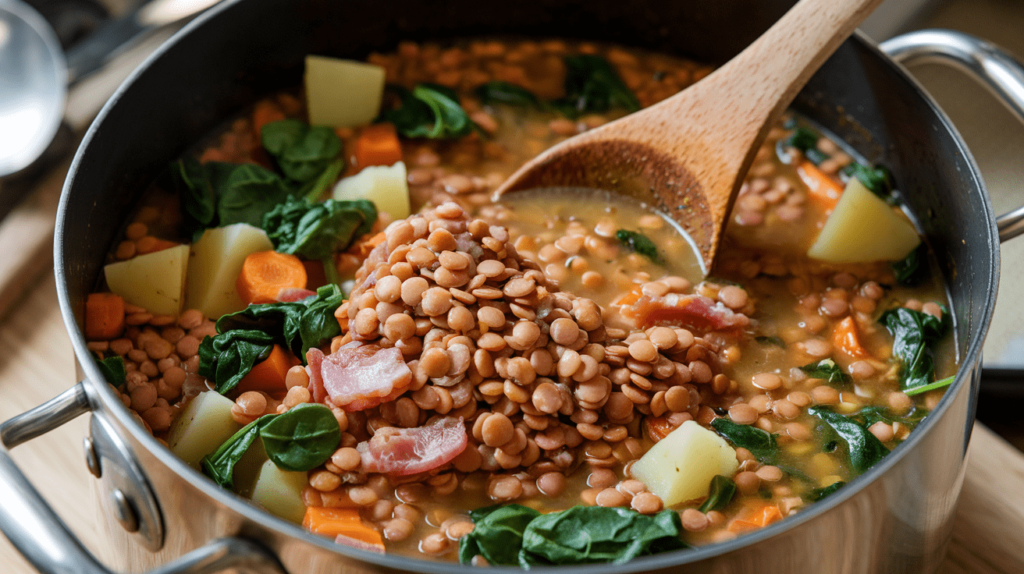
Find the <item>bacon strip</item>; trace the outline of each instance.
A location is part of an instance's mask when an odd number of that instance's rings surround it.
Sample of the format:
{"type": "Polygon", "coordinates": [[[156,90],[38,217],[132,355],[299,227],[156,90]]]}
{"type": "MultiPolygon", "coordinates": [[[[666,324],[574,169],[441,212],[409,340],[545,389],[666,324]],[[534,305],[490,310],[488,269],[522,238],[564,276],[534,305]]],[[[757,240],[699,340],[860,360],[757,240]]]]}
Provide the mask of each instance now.
{"type": "Polygon", "coordinates": [[[358,444],[356,448],[361,454],[363,472],[390,474],[400,476],[415,474],[432,470],[450,462],[467,447],[468,438],[462,418],[443,417],[425,426],[405,429],[390,427],[379,428],[370,440],[358,444]]]}
{"type": "Polygon", "coordinates": [[[721,303],[700,295],[683,295],[671,293],[660,297],[643,295],[630,304],[628,300],[621,308],[620,312],[623,317],[632,321],[639,327],[648,327],[658,325],[684,326],[704,331],[724,331],[746,328],[750,323],[750,319],[745,315],[733,311],[721,303]]]}
{"type": "Polygon", "coordinates": [[[310,367],[310,390],[316,402],[322,402],[321,388],[335,405],[349,411],[365,410],[386,401],[394,399],[404,391],[412,381],[412,373],[398,348],[383,348],[378,345],[350,342],[326,357],[317,349],[310,349],[306,356],[310,367]]]}

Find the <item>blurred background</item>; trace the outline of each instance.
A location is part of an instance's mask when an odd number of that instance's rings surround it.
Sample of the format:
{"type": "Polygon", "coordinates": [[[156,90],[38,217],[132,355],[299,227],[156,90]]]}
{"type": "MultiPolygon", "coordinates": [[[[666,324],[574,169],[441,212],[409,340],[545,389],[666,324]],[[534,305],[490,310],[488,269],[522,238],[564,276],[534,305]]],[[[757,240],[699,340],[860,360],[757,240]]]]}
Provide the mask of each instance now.
{"type": "MultiPolygon", "coordinates": [[[[52,266],[52,236],[57,202],[70,159],[82,135],[100,108],[130,72],[175,31],[217,0],[25,0],[48,21],[73,64],[88,62],[86,75],[73,66],[75,78],[68,92],[62,126],[42,159],[12,176],[0,178],[0,345],[11,352],[0,354],[0,391],[8,399],[0,402],[0,421],[29,409],[74,383],[75,363],[57,308],[52,266]]],[[[954,540],[943,573],[974,572],[1024,572],[1024,551],[1018,541],[1024,522],[1024,495],[1008,501],[998,489],[1018,487],[1024,478],[1024,457],[978,426],[954,540]],[[975,526],[1003,531],[1006,539],[980,536],[975,526]],[[979,441],[985,440],[985,451],[978,452],[979,441]]],[[[997,215],[1024,205],[1024,127],[983,89],[955,71],[935,65],[919,65],[910,70],[947,113],[965,139],[981,169],[997,215]]],[[[1017,406],[1024,392],[1024,238],[1002,245],[1003,262],[998,305],[985,347],[985,374],[978,409],[979,419],[1019,449],[1024,449],[1024,410],[1017,406]]],[[[860,29],[877,42],[905,32],[925,28],[950,28],[977,35],[1024,57],[1024,0],[887,0],[860,29]]],[[[15,452],[15,459],[30,472],[44,473],[44,493],[50,500],[91,498],[91,484],[78,447],[88,422],[83,417],[15,452]]],[[[90,547],[102,546],[102,533],[96,532],[93,502],[61,508],[59,512],[90,547]]],[[[33,571],[0,536],[0,573],[27,574],[33,571]]],[[[12,79],[4,76],[4,27],[0,20],[0,121],[3,115],[2,96],[12,79]]],[[[0,0],[1,8],[13,0],[0,0]]],[[[0,129],[0,145],[6,134],[0,129]]]]}

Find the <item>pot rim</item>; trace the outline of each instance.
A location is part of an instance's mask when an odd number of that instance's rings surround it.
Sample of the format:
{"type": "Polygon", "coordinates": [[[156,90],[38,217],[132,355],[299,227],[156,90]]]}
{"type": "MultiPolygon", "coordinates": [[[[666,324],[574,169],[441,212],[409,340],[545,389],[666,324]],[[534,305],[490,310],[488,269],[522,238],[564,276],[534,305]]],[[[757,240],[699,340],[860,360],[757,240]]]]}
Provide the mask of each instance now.
{"type": "MultiPolygon", "coordinates": [[[[73,215],[69,212],[69,197],[75,185],[75,176],[84,160],[85,152],[108,116],[131,85],[148,70],[151,64],[172,50],[181,42],[187,42],[192,31],[221,16],[244,0],[226,0],[202,14],[173,35],[130,74],[103,107],[85,134],[71,164],[58,207],[54,240],[54,269],[60,310],[77,359],[85,375],[94,409],[114,418],[159,461],[213,500],[247,519],[281,535],[302,540],[343,557],[410,572],[449,574],[453,571],[478,571],[474,566],[371,552],[338,544],[304,530],[298,525],[271,514],[241,497],[223,489],[173,454],[133,419],[110,385],[106,384],[87,347],[85,337],[75,318],[74,309],[82,303],[71,301],[67,286],[63,248],[65,221],[73,215]]],[[[985,315],[975,328],[976,336],[967,347],[954,381],[936,407],[904,442],[865,473],[855,478],[834,494],[792,517],[734,539],[686,550],[637,558],[625,564],[596,564],[581,566],[536,568],[537,572],[580,573],[631,573],[688,564],[716,557],[766,540],[812,520],[851,499],[902,460],[934,427],[960,393],[971,392],[968,405],[969,422],[973,424],[976,401],[975,369],[964,369],[962,365],[974,365],[980,354],[994,309],[999,276],[999,241],[991,203],[977,164],[959,133],[948,117],[917,81],[858,29],[847,41],[861,44],[910,84],[910,88],[950,131],[957,148],[971,168],[971,178],[981,193],[988,232],[985,238],[996,262],[989,271],[988,283],[992,286],[985,295],[985,315]]],[[[497,567],[512,571],[522,571],[517,567],[497,567]]]]}

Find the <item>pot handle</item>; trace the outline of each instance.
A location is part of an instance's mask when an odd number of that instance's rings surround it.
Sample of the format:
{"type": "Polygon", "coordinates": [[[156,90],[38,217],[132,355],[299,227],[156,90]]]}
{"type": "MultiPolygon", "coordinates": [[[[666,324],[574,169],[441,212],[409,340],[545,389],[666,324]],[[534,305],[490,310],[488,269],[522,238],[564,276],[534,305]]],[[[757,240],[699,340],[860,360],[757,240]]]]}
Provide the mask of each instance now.
{"type": "MultiPolygon", "coordinates": [[[[975,79],[986,88],[1024,124],[1024,65],[1008,52],[993,44],[971,35],[953,30],[930,29],[907,33],[881,43],[880,48],[888,55],[901,64],[910,65],[921,63],[932,63],[948,65],[958,69],[975,79]]],[[[1016,210],[1000,215],[996,220],[1000,241],[1004,242],[1024,233],[1024,205],[1016,210]]]]}
{"type": "MultiPolygon", "coordinates": [[[[25,477],[10,456],[9,449],[48,432],[92,409],[84,383],[80,383],[43,404],[0,424],[0,529],[23,556],[42,574],[113,574],[86,550],[25,477]]],[[[215,540],[154,570],[149,574],[210,574],[230,568],[241,568],[269,574],[285,574],[279,563],[265,548],[253,541],[234,537],[228,537],[215,540]]]]}

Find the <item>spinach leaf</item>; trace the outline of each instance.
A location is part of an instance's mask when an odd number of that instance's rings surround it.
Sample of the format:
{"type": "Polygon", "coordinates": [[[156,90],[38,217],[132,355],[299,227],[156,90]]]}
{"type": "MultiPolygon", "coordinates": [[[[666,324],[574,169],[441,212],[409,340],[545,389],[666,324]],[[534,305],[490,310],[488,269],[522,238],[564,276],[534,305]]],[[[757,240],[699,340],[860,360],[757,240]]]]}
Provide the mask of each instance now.
{"type": "Polygon", "coordinates": [[[890,452],[866,427],[852,418],[835,412],[825,407],[812,407],[807,410],[809,414],[816,417],[831,428],[846,443],[848,454],[852,468],[859,474],[865,472],[890,452]]]}
{"type": "Polygon", "coordinates": [[[172,163],[168,169],[168,177],[170,181],[170,186],[175,189],[180,199],[184,222],[183,221],[184,232],[191,235],[206,228],[216,226],[216,209],[217,195],[209,168],[213,162],[204,166],[193,158],[187,157],[172,163]]]}
{"type": "Polygon", "coordinates": [[[641,106],[635,95],[623,82],[613,67],[600,56],[583,54],[565,57],[566,73],[564,85],[566,96],[551,104],[570,119],[586,113],[595,112],[604,112],[612,108],[619,107],[631,112],[639,110],[641,106]]]}
{"type": "Polygon", "coordinates": [[[334,311],[344,300],[344,295],[335,283],[318,288],[316,295],[297,302],[282,302],[266,304],[254,304],[241,311],[223,316],[215,323],[218,333],[250,332],[255,331],[264,335],[271,343],[276,342],[287,347],[305,364],[305,355],[309,348],[319,346],[326,340],[340,334],[340,327],[334,316],[334,311]]]}
{"type": "Polygon", "coordinates": [[[844,168],[843,173],[850,177],[854,177],[860,180],[867,189],[883,199],[890,200],[894,187],[893,179],[890,171],[883,166],[868,167],[855,162],[844,168]]]}
{"type": "Polygon", "coordinates": [[[523,535],[529,523],[540,515],[539,511],[519,505],[512,504],[505,506],[493,506],[473,511],[469,514],[474,522],[474,530],[462,538],[459,545],[459,561],[465,564],[469,564],[474,556],[481,555],[492,565],[515,566],[519,564],[519,554],[522,547],[523,535]]]}
{"type": "Polygon", "coordinates": [[[634,232],[623,229],[619,229],[616,233],[616,237],[620,243],[628,249],[645,257],[657,264],[662,264],[663,261],[654,243],[646,236],[638,232],[634,232]]]}
{"type": "Polygon", "coordinates": [[[342,150],[342,142],[331,128],[323,126],[311,126],[302,121],[293,118],[267,123],[261,130],[261,138],[263,146],[274,159],[284,175],[294,181],[302,183],[315,180],[338,158],[342,150]]]}
{"type": "Polygon", "coordinates": [[[746,448],[760,461],[766,464],[774,464],[779,455],[779,451],[775,435],[755,427],[747,425],[740,425],[726,418],[721,417],[713,420],[711,425],[718,433],[738,447],[746,448]]]}
{"type": "Polygon", "coordinates": [[[273,338],[264,332],[256,330],[235,330],[223,333],[218,330],[220,334],[214,337],[205,337],[200,346],[199,351],[200,361],[198,373],[215,383],[217,392],[225,394],[231,391],[249,372],[255,364],[267,358],[272,350],[273,338]]]}
{"type": "Polygon", "coordinates": [[[114,387],[119,389],[126,383],[126,369],[124,360],[121,356],[113,355],[102,360],[94,351],[92,355],[97,364],[97,366],[104,379],[114,387]]]}
{"type": "Polygon", "coordinates": [[[819,138],[818,134],[809,128],[802,126],[798,126],[790,136],[784,140],[783,146],[796,148],[805,153],[811,149],[816,149],[817,142],[819,138]]]}
{"type": "Polygon", "coordinates": [[[731,501],[736,491],[736,486],[733,480],[728,477],[721,475],[716,475],[712,480],[710,484],[710,489],[708,498],[702,503],[698,510],[704,514],[712,510],[720,510],[725,508],[731,501]]]}
{"type": "Polygon", "coordinates": [[[477,96],[483,104],[488,105],[496,103],[522,107],[530,107],[540,109],[543,105],[536,95],[522,87],[508,82],[500,81],[492,81],[481,85],[475,90],[477,96]]]}
{"type": "Polygon", "coordinates": [[[377,211],[372,202],[366,200],[338,201],[331,199],[315,203],[305,199],[296,199],[290,196],[285,201],[277,205],[263,217],[262,226],[278,252],[296,255],[311,260],[330,260],[336,252],[344,251],[354,240],[370,231],[377,219],[377,211]]]}
{"type": "Polygon", "coordinates": [[[817,502],[835,492],[847,483],[842,481],[838,481],[826,487],[812,489],[804,498],[810,502],[817,502]]]}
{"type": "Polygon", "coordinates": [[[538,516],[529,523],[523,535],[523,546],[519,556],[520,567],[527,568],[536,565],[572,565],[598,563],[610,563],[621,564],[640,556],[687,548],[678,535],[682,531],[680,515],[675,510],[665,510],[649,517],[630,509],[618,508],[577,506],[567,510],[538,516]]]}
{"type": "Polygon", "coordinates": [[[299,190],[299,195],[310,201],[318,201],[321,197],[338,179],[345,165],[344,161],[339,158],[328,165],[326,169],[315,179],[308,182],[299,190]]]}
{"type": "Polygon", "coordinates": [[[399,94],[401,101],[399,108],[385,112],[382,116],[383,120],[393,123],[400,134],[409,138],[422,137],[434,139],[444,139],[462,137],[478,128],[459,103],[458,95],[450,89],[439,85],[423,83],[415,86],[411,92],[399,87],[389,88],[399,94]]]}
{"type": "Polygon", "coordinates": [[[212,479],[221,487],[233,491],[233,470],[237,463],[259,436],[261,428],[271,423],[278,415],[264,415],[239,430],[212,453],[205,456],[201,461],[201,466],[204,474],[212,479]]]}
{"type": "Polygon", "coordinates": [[[321,404],[309,403],[299,405],[277,416],[260,428],[260,435],[268,457],[280,469],[290,471],[309,471],[324,463],[334,453],[341,441],[341,432],[336,418],[329,408],[321,404]]]}
{"type": "Polygon", "coordinates": [[[895,414],[887,407],[873,406],[863,408],[854,414],[850,415],[853,419],[857,420],[862,423],[865,427],[869,427],[877,422],[884,422],[888,424],[899,423],[907,427],[912,430],[927,416],[927,412],[921,409],[915,407],[905,414],[895,414]]]}
{"type": "Polygon", "coordinates": [[[913,388],[905,391],[908,396],[913,396],[948,386],[955,380],[955,375],[929,384],[913,388]]]}
{"type": "Polygon", "coordinates": [[[758,336],[754,338],[758,343],[774,345],[784,349],[786,348],[786,344],[784,340],[777,336],[758,336]]]}
{"type": "Polygon", "coordinates": [[[905,308],[899,308],[888,310],[881,315],[879,322],[885,325],[894,338],[892,354],[900,364],[900,385],[902,390],[906,391],[930,384],[934,371],[934,355],[931,347],[947,333],[950,327],[950,316],[947,308],[942,306],[942,320],[929,314],[905,308]]]}
{"type": "Polygon", "coordinates": [[[892,263],[891,266],[895,275],[897,282],[905,286],[914,286],[920,284],[927,275],[928,271],[927,247],[923,242],[919,246],[912,251],[902,260],[892,263]]]}
{"type": "Polygon", "coordinates": [[[833,359],[828,358],[799,367],[801,370],[807,373],[810,378],[822,379],[829,383],[836,383],[841,384],[851,382],[851,377],[843,372],[833,359]]]}

